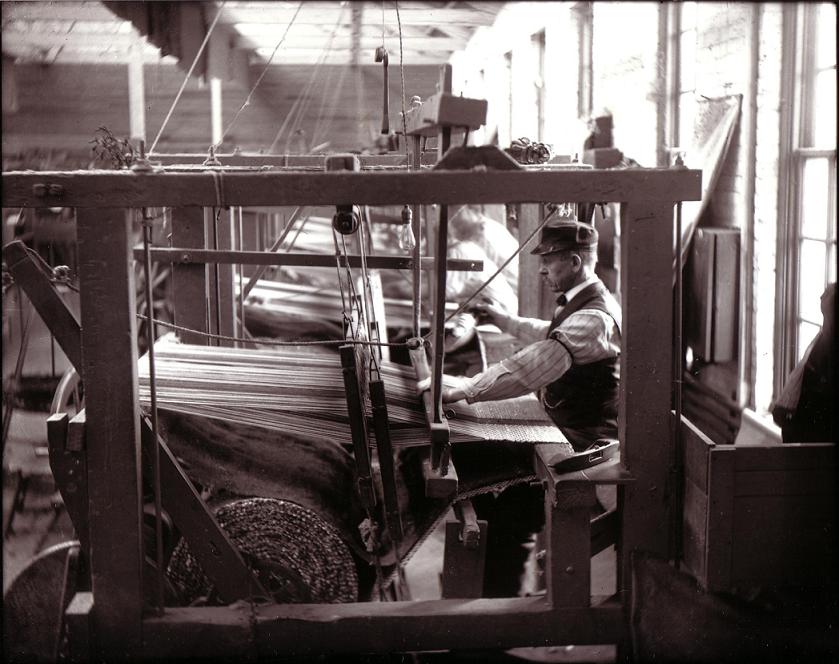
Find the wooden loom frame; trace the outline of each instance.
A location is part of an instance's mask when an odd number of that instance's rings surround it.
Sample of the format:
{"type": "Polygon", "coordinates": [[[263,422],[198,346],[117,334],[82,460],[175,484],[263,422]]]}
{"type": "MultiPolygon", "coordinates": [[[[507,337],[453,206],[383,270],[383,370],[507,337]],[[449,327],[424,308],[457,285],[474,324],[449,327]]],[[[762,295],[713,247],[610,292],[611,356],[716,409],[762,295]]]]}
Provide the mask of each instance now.
{"type": "Polygon", "coordinates": [[[630,552],[637,549],[668,556],[668,523],[681,515],[671,513],[671,454],[673,205],[700,197],[701,172],[682,168],[610,171],[415,172],[321,173],[266,172],[136,173],[129,172],[11,173],[3,174],[3,207],[76,206],[81,298],[83,378],[86,386],[86,455],[93,593],[77,593],[67,611],[72,651],[107,659],[194,656],[228,657],[326,652],[381,652],[620,642],[625,636],[630,552]],[[125,208],[172,206],[195,218],[201,207],[366,204],[372,205],[498,203],[529,203],[542,201],[621,201],[623,336],[620,433],[623,460],[588,471],[556,476],[536,449],[536,469],[546,486],[546,520],[548,532],[547,591],[545,597],[324,605],[280,605],[168,608],[161,617],[143,614],[141,454],[130,220],[125,208]],[[619,600],[592,605],[590,594],[589,508],[595,501],[595,483],[623,483],[632,476],[620,495],[621,532],[618,567],[619,600]]]}

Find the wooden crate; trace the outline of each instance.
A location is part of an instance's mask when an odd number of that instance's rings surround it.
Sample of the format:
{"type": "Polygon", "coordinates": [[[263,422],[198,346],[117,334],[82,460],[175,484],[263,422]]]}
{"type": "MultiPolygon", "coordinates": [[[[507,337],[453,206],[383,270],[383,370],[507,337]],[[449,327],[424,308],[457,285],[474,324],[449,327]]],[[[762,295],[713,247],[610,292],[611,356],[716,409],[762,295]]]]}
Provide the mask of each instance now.
{"type": "Polygon", "coordinates": [[[834,558],[836,553],[835,494],[835,445],[829,443],[745,445],[716,445],[688,420],[682,419],[685,468],[683,527],[683,563],[705,590],[725,592],[736,587],[771,586],[823,586],[835,584],[834,558]]]}

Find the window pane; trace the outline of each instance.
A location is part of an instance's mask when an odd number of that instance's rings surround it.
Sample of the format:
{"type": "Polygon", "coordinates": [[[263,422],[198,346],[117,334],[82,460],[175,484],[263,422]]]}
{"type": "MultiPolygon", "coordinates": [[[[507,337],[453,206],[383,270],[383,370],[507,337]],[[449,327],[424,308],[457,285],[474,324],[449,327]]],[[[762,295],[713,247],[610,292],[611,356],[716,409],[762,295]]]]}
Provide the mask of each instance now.
{"type": "Polygon", "coordinates": [[[836,72],[835,67],[818,72],[815,79],[815,90],[813,112],[814,131],[813,138],[814,143],[813,147],[836,148],[836,106],[837,102],[836,91],[836,72]]]}
{"type": "Polygon", "coordinates": [[[801,318],[816,323],[821,321],[820,298],[825,286],[825,278],[826,244],[811,240],[802,240],[800,245],[799,302],[799,314],[801,318]]]}
{"type": "Polygon", "coordinates": [[[830,244],[828,252],[828,277],[827,279],[828,283],[837,281],[837,272],[836,263],[837,259],[836,248],[836,242],[830,244]]]}
{"type": "Polygon", "coordinates": [[[828,159],[820,158],[818,159],[805,159],[803,166],[802,191],[802,209],[801,234],[807,237],[825,239],[830,218],[830,213],[828,209],[828,159]]]}
{"type": "Polygon", "coordinates": [[[696,56],[696,30],[692,30],[682,33],[680,39],[680,70],[679,74],[680,80],[679,84],[680,92],[690,90],[694,90],[696,86],[696,76],[695,72],[696,56]]]}
{"type": "Polygon", "coordinates": [[[680,4],[681,10],[681,15],[680,20],[681,26],[681,30],[687,30],[695,27],[696,23],[696,2],[684,2],[680,4]]]}
{"type": "Polygon", "coordinates": [[[805,351],[820,330],[820,326],[815,325],[803,322],[799,325],[798,338],[797,361],[800,361],[803,357],[805,351]]]}
{"type": "Polygon", "coordinates": [[[824,3],[819,5],[819,10],[816,23],[817,27],[816,64],[816,68],[821,69],[836,64],[836,9],[834,3],[824,3]]]}
{"type": "Polygon", "coordinates": [[[689,149],[693,144],[695,113],[695,96],[693,92],[689,92],[679,95],[679,106],[678,110],[679,114],[679,143],[678,147],[689,149]]]}

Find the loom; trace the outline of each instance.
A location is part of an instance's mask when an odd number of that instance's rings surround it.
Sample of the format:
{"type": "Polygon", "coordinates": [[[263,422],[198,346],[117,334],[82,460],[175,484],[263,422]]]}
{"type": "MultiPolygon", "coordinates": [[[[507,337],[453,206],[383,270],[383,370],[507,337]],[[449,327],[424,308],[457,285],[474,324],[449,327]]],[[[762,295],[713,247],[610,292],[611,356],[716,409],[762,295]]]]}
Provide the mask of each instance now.
{"type": "Polygon", "coordinates": [[[4,258],[84,380],[86,408],[73,418],[58,412],[48,420],[52,468],[81,542],[73,555],[63,548],[60,610],[70,658],[268,657],[336,652],[394,652],[571,644],[626,643],[632,587],[628,561],[633,551],[667,553],[671,440],[671,288],[674,204],[699,198],[701,173],[681,168],[609,171],[509,166],[509,159],[486,148],[449,148],[452,127],[471,127],[482,102],[443,95],[407,117],[413,168],[318,169],[289,157],[273,168],[211,166],[169,170],[4,173],[3,207],[58,205],[76,208],[82,321],[64,309],[43,271],[19,245],[4,248],[4,258]],[[527,398],[512,405],[441,406],[446,269],[470,267],[446,263],[448,205],[506,203],[521,205],[521,233],[535,229],[542,201],[621,202],[623,334],[620,457],[586,470],[558,474],[546,460],[562,441],[527,398]],[[233,328],[233,279],[211,298],[207,268],[236,264],[336,266],[336,257],[207,248],[205,218],[228,206],[356,205],[411,205],[417,222],[423,205],[439,205],[427,256],[387,256],[340,255],[338,268],[430,269],[433,319],[427,368],[414,347],[414,369],[381,360],[369,407],[363,397],[364,345],[349,339],[338,355],[297,348],[266,351],[207,345],[206,331],[224,335],[233,328]],[[480,528],[467,500],[478,493],[534,480],[545,487],[546,535],[545,592],[534,597],[479,598],[480,528]],[[367,602],[350,575],[327,575],[316,570],[356,559],[375,566],[379,586],[399,576],[399,566],[453,503],[460,518],[446,551],[460,575],[444,569],[444,600],[414,602],[397,592],[396,601],[367,602]],[[148,356],[137,357],[132,260],[172,262],[179,342],[159,341],[148,356]],[[131,239],[131,209],[171,207],[173,248],[134,249],[131,239]],[[591,597],[590,556],[612,543],[618,543],[618,595],[608,598],[591,597]],[[618,485],[620,510],[598,525],[589,519],[597,484],[618,485]],[[441,161],[433,168],[421,168],[420,139],[430,131],[438,132],[441,161]],[[169,558],[171,583],[180,587],[177,601],[159,593],[161,546],[169,558]],[[248,532],[227,531],[245,520],[274,523],[256,544],[248,532]],[[160,537],[164,515],[184,540],[169,551],[160,537]],[[219,483],[232,498],[208,504],[201,491],[219,483]],[[432,387],[418,398],[412,387],[426,370],[432,387]],[[151,382],[156,384],[157,427],[150,420],[151,382]],[[286,539],[297,547],[287,560],[276,558],[286,539]],[[149,516],[144,518],[144,495],[156,494],[149,516]],[[371,463],[373,429],[379,465],[371,463]]]}

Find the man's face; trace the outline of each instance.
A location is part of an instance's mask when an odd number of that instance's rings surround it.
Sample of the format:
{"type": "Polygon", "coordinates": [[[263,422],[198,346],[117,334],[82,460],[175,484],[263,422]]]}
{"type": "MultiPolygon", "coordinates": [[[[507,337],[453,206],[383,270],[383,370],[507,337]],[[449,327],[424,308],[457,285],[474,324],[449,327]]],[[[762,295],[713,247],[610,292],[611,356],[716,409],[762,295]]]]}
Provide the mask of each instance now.
{"type": "Polygon", "coordinates": [[[539,272],[552,291],[558,293],[567,291],[575,285],[581,262],[580,256],[571,252],[564,251],[540,256],[540,268],[539,272]]]}

